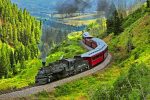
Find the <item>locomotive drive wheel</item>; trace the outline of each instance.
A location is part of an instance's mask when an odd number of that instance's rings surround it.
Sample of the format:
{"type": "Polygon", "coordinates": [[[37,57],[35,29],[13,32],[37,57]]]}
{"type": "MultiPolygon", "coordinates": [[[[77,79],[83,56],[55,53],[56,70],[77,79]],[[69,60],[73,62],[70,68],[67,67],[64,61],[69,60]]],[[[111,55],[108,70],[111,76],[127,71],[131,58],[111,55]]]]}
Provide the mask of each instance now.
{"type": "Polygon", "coordinates": [[[47,78],[40,78],[42,79],[37,79],[36,81],[36,85],[42,85],[47,84],[47,78]]]}
{"type": "Polygon", "coordinates": [[[77,73],[76,69],[75,71],[74,69],[73,75],[76,75],[77,73]]]}
{"type": "Polygon", "coordinates": [[[81,69],[80,72],[83,72],[83,69],[81,69]]]}
{"type": "Polygon", "coordinates": [[[48,77],[47,79],[47,83],[50,83],[51,81],[51,77],[48,77]]]}
{"type": "Polygon", "coordinates": [[[90,68],[90,66],[87,66],[88,71],[90,68]]]}
{"type": "Polygon", "coordinates": [[[43,76],[39,74],[40,75],[36,76],[36,79],[35,84],[38,85],[43,85],[49,83],[53,81],[53,76],[48,76],[50,75],[47,76],[43,75],[43,76]]]}

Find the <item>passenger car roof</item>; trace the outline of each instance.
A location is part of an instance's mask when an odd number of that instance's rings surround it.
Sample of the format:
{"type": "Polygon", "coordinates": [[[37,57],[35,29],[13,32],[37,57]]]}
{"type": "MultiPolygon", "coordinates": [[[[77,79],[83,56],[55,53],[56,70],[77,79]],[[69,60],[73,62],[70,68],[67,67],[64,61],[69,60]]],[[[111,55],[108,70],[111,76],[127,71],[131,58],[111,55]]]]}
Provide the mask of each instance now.
{"type": "Polygon", "coordinates": [[[87,32],[85,32],[81,35],[85,38],[89,38],[90,37],[91,39],[92,36],[87,32]]]}
{"type": "Polygon", "coordinates": [[[88,52],[81,55],[81,57],[91,57],[97,54],[98,53],[102,52],[103,51],[107,48],[107,44],[102,40],[98,38],[92,38],[92,40],[96,42],[98,46],[94,49],[88,52]]]}

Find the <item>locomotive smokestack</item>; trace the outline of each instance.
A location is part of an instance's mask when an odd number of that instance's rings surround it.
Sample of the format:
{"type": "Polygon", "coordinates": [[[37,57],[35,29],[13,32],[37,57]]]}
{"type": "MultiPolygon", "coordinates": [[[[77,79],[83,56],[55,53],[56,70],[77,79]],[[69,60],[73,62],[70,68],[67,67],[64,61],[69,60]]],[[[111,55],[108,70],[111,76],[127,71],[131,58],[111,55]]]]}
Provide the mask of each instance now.
{"type": "Polygon", "coordinates": [[[43,49],[41,53],[42,63],[43,66],[47,65],[46,64],[46,59],[48,48],[47,49],[47,44],[45,42],[43,45],[43,49]]]}
{"type": "Polygon", "coordinates": [[[42,43],[40,47],[39,45],[39,48],[41,52],[41,54],[42,66],[46,66],[46,59],[49,47],[47,43],[42,43]]]}
{"type": "Polygon", "coordinates": [[[46,64],[46,58],[42,58],[42,66],[45,66],[46,64]]]}

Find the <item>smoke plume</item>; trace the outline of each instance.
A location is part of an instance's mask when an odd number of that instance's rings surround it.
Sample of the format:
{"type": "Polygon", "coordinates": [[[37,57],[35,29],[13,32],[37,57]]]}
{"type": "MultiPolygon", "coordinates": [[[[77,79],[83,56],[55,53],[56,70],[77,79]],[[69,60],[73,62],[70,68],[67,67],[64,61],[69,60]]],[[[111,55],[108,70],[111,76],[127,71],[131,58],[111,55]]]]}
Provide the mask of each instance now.
{"type": "Polygon", "coordinates": [[[67,14],[76,13],[78,11],[84,12],[85,9],[89,7],[90,7],[89,1],[91,0],[69,0],[69,3],[68,0],[65,0],[65,1],[57,5],[59,6],[56,8],[58,12],[58,13],[63,14],[67,14]]]}
{"type": "Polygon", "coordinates": [[[47,30],[45,29],[48,29],[43,27],[43,33],[41,38],[41,42],[38,46],[41,53],[41,56],[42,62],[46,62],[46,58],[50,47],[49,42],[50,44],[50,39],[49,38],[51,37],[47,30]]]}
{"type": "Polygon", "coordinates": [[[63,14],[70,14],[78,12],[93,11],[93,12],[96,11],[104,11],[106,13],[106,17],[109,16],[113,15],[112,14],[113,11],[114,13],[114,9],[118,9],[116,10],[121,9],[126,10],[131,9],[129,8],[137,4],[144,4],[142,3],[146,1],[144,0],[65,0],[61,3],[58,3],[58,5],[56,9],[58,13],[63,14]]]}

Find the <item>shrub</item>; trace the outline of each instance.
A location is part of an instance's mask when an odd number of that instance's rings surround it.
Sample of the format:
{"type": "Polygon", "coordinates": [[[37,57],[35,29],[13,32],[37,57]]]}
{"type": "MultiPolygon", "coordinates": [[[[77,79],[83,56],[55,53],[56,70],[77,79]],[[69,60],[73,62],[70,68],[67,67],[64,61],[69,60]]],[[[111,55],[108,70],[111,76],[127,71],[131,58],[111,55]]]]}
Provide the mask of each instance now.
{"type": "Polygon", "coordinates": [[[139,100],[143,99],[144,100],[146,96],[147,98],[150,92],[150,83],[149,85],[150,81],[149,79],[150,75],[150,70],[146,65],[142,63],[143,64],[135,64],[131,65],[129,70],[128,73],[129,74],[122,74],[115,82],[112,89],[109,88],[111,87],[106,87],[106,86],[99,88],[92,97],[93,98],[95,99],[93,100],[110,100],[125,99],[125,98],[131,100],[139,100]]]}

